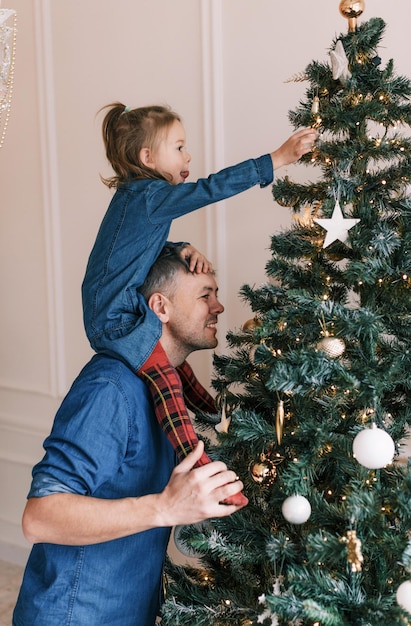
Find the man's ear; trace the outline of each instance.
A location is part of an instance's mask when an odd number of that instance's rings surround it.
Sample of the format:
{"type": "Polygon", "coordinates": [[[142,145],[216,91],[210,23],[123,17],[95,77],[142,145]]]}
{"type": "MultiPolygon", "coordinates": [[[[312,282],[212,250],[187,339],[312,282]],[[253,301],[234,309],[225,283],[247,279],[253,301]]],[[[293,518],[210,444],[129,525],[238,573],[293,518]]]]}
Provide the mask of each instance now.
{"type": "Polygon", "coordinates": [[[145,147],[140,150],[139,157],[141,162],[147,167],[152,168],[154,169],[155,165],[154,161],[152,157],[152,151],[148,148],[145,147]]]}
{"type": "Polygon", "coordinates": [[[162,323],[167,323],[169,319],[169,305],[170,301],[164,294],[158,293],[154,293],[149,297],[148,301],[148,305],[150,309],[154,312],[162,323]]]}

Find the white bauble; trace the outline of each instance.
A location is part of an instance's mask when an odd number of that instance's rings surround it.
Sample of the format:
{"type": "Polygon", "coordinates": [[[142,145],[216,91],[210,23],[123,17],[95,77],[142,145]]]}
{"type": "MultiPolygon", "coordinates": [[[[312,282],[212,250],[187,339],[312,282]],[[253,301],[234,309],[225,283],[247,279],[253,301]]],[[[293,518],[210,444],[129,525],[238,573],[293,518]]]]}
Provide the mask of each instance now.
{"type": "Polygon", "coordinates": [[[184,526],[180,525],[174,528],[174,537],[173,535],[175,545],[179,552],[185,556],[194,558],[200,556],[198,553],[184,542],[182,541],[181,536],[181,531],[184,526]]]}
{"type": "MultiPolygon", "coordinates": [[[[189,546],[181,539],[181,532],[185,525],[179,525],[174,528],[173,538],[176,548],[185,556],[189,557],[194,558],[202,556],[202,554],[189,546]]],[[[211,528],[211,523],[206,520],[202,522],[192,525],[200,532],[204,532],[211,528]]]]}
{"type": "Polygon", "coordinates": [[[411,613],[411,580],[409,580],[404,582],[398,587],[396,595],[397,602],[399,606],[400,606],[409,613],[411,613]]]}
{"type": "Polygon", "coordinates": [[[337,358],[341,356],[345,351],[346,347],[345,343],[341,338],[330,336],[326,336],[317,343],[317,349],[323,352],[331,358],[337,358]]]}
{"type": "Polygon", "coordinates": [[[384,430],[377,428],[375,425],[371,428],[367,428],[358,433],[355,438],[353,444],[353,452],[354,456],[360,464],[369,469],[378,469],[384,467],[392,462],[395,452],[395,445],[393,440],[389,434],[384,430]]]}
{"type": "Polygon", "coordinates": [[[309,518],[311,514],[311,506],[308,500],[304,496],[298,495],[294,495],[289,497],[283,502],[282,507],[282,513],[284,517],[289,523],[296,524],[302,524],[306,522],[309,518]]]}

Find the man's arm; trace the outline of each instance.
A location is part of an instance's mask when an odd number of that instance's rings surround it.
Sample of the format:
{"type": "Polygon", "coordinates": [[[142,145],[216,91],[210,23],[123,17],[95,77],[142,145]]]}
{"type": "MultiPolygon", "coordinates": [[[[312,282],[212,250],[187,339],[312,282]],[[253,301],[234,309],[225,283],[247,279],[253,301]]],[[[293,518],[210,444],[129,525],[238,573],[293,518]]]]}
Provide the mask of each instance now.
{"type": "Polygon", "coordinates": [[[60,493],[29,499],[23,515],[23,531],[27,540],[32,543],[53,543],[65,545],[88,545],[113,540],[153,528],[195,523],[208,518],[228,516],[238,510],[238,506],[218,504],[223,500],[244,489],[242,482],[236,479],[236,475],[221,462],[214,462],[193,470],[194,464],[202,455],[204,444],[200,441],[196,448],[175,468],[165,489],[158,494],[112,500],[107,500],[69,493],[60,493]]]}

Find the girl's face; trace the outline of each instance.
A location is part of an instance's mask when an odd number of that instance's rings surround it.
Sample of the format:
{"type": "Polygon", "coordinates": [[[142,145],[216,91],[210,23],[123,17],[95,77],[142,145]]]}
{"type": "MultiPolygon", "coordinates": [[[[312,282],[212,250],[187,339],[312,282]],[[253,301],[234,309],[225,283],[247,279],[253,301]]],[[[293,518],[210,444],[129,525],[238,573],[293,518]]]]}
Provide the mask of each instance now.
{"type": "Polygon", "coordinates": [[[186,137],[184,128],[180,121],[175,120],[169,128],[165,132],[163,136],[154,150],[142,149],[142,156],[146,166],[156,170],[168,178],[171,176],[170,183],[176,185],[184,182],[189,175],[189,171],[188,166],[191,160],[191,156],[186,149],[186,137]]]}

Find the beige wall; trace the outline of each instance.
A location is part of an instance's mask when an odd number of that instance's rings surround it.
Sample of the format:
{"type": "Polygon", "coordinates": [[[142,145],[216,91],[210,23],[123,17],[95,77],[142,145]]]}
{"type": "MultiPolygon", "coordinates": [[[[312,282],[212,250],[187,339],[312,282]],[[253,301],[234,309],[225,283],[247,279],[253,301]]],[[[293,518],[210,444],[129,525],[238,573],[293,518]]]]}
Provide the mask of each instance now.
{"type": "MultiPolygon", "coordinates": [[[[314,2],[266,0],[116,0],[3,0],[2,8],[15,8],[19,14],[14,94],[9,128],[0,155],[0,285],[2,296],[0,327],[0,557],[24,558],[26,546],[20,530],[20,518],[30,481],[30,468],[41,457],[41,445],[62,397],[76,373],[91,354],[82,328],[80,288],[86,261],[100,221],[109,201],[110,193],[100,182],[99,173],[108,173],[100,138],[100,118],[94,119],[98,108],[117,99],[133,106],[165,101],[183,115],[192,156],[191,179],[251,156],[258,156],[278,146],[291,133],[286,112],[295,106],[305,90],[305,84],[284,82],[314,59],[325,60],[334,36],[348,27],[338,11],[339,0],[318,0],[314,2]]],[[[269,189],[253,189],[241,196],[176,221],[171,237],[191,241],[211,257],[218,271],[221,297],[227,309],[220,324],[220,348],[224,350],[225,330],[239,327],[251,314],[236,296],[242,283],[263,283],[271,233],[290,223],[288,211],[275,206],[269,189]]],[[[393,57],[400,72],[411,76],[409,26],[411,7],[409,0],[368,0],[364,19],[379,15],[389,24],[381,53],[383,60],[393,57]]],[[[210,354],[196,355],[192,360],[206,383],[210,377],[210,354]]],[[[288,169],[295,178],[306,173],[294,165],[288,169]]]]}

